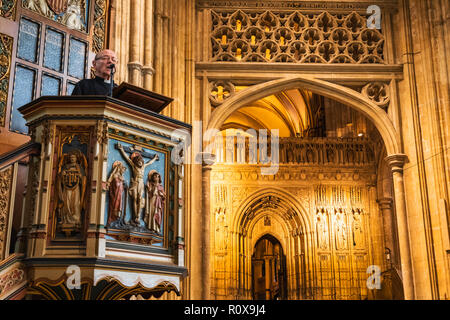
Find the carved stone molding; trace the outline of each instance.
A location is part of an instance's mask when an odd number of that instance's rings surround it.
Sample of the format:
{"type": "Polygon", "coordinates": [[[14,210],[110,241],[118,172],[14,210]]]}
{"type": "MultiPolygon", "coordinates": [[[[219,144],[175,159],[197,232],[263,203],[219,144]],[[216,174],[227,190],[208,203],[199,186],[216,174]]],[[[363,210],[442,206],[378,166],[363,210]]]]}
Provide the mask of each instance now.
{"type": "Polygon", "coordinates": [[[285,1],[247,0],[196,0],[196,7],[199,9],[215,9],[220,8],[230,10],[245,8],[261,10],[265,9],[296,10],[302,10],[302,12],[319,12],[323,10],[329,10],[333,12],[346,12],[350,11],[365,12],[370,5],[377,5],[381,8],[385,8],[393,11],[398,9],[398,4],[396,0],[385,0],[365,1],[355,2],[314,0],[302,1],[297,0],[285,1]]]}
{"type": "MultiPolygon", "coordinates": [[[[278,149],[278,162],[284,164],[301,164],[329,166],[346,165],[354,166],[373,165],[375,159],[374,148],[372,144],[367,139],[361,138],[345,138],[347,139],[321,138],[304,139],[294,138],[279,138],[278,149]]],[[[234,136],[227,136],[223,141],[217,140],[216,145],[217,163],[263,163],[264,156],[268,157],[269,153],[267,149],[263,149],[264,143],[257,143],[246,137],[240,144],[234,136]],[[242,161],[237,161],[237,154],[242,154],[242,161]]],[[[267,140],[267,146],[271,145],[271,141],[267,140]]],[[[215,139],[221,139],[220,135],[215,139]]]]}

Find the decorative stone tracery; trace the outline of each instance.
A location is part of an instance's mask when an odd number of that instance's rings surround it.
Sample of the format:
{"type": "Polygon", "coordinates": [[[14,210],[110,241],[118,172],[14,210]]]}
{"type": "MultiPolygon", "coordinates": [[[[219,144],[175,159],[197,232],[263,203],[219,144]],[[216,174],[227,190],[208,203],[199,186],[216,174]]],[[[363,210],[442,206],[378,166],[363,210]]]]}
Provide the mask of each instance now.
{"type": "Polygon", "coordinates": [[[369,64],[384,64],[384,36],[379,30],[367,28],[367,18],[355,12],[347,14],[333,14],[326,11],[315,14],[306,14],[299,11],[283,12],[272,11],[254,12],[240,10],[234,11],[222,11],[211,11],[211,61],[236,62],[278,62],[301,63],[346,63],[369,64]]]}

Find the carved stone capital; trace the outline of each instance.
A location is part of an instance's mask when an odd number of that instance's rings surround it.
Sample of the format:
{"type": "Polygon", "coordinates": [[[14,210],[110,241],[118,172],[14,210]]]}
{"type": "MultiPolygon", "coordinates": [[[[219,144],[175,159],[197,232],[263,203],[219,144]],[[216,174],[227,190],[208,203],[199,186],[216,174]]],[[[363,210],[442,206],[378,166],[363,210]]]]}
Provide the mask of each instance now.
{"type": "Polygon", "coordinates": [[[393,202],[392,198],[381,198],[377,200],[377,201],[381,210],[388,210],[392,209],[393,202]]]}
{"type": "Polygon", "coordinates": [[[143,67],[141,63],[136,61],[137,62],[129,62],[127,65],[128,69],[130,72],[135,70],[142,71],[142,69],[143,67]]]}
{"type": "Polygon", "coordinates": [[[386,157],[385,160],[393,172],[398,172],[402,173],[403,171],[403,167],[407,159],[407,156],[404,154],[394,154],[396,155],[391,155],[386,157]]]}
{"type": "Polygon", "coordinates": [[[155,73],[155,69],[151,66],[143,66],[142,68],[142,72],[144,75],[148,75],[153,76],[155,73]]]}
{"type": "Polygon", "coordinates": [[[211,170],[211,166],[216,163],[216,155],[211,153],[205,152],[201,152],[197,154],[196,159],[198,161],[202,163],[202,169],[205,170],[211,170]]]}

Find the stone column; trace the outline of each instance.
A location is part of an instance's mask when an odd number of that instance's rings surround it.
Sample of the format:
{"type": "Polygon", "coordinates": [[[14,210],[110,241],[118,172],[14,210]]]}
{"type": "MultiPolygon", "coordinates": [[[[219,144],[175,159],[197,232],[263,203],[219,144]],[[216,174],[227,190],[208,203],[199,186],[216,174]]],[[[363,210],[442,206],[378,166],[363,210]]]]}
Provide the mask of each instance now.
{"type": "Polygon", "coordinates": [[[202,204],[203,202],[202,211],[202,233],[201,237],[202,249],[202,260],[201,262],[202,266],[201,270],[203,280],[202,295],[202,300],[208,300],[210,297],[211,280],[210,261],[211,250],[210,241],[210,223],[211,219],[210,206],[210,175],[212,167],[211,167],[215,160],[215,155],[208,153],[202,153],[201,154],[203,158],[202,173],[202,204]]]}
{"type": "Polygon", "coordinates": [[[395,254],[395,238],[393,214],[393,200],[390,198],[382,198],[377,200],[378,204],[381,211],[383,222],[384,238],[385,244],[391,251],[391,263],[394,263],[393,257],[397,258],[395,254]]]}
{"type": "Polygon", "coordinates": [[[409,234],[404,185],[403,174],[403,166],[407,156],[403,154],[396,154],[386,157],[385,159],[392,171],[393,175],[393,179],[396,211],[397,217],[397,222],[401,264],[404,295],[405,300],[411,300],[415,298],[414,285],[414,278],[412,266],[411,252],[409,234]]]}
{"type": "Polygon", "coordinates": [[[142,69],[143,77],[143,87],[148,90],[152,90],[152,77],[155,71],[152,65],[153,55],[153,48],[154,44],[153,39],[153,0],[145,0],[145,18],[144,41],[144,65],[142,69]]]}
{"type": "Polygon", "coordinates": [[[141,74],[142,65],[140,61],[140,24],[142,23],[141,18],[140,10],[141,6],[141,1],[137,0],[131,2],[130,13],[130,34],[129,55],[128,70],[129,78],[129,82],[134,85],[140,86],[141,74]]]}

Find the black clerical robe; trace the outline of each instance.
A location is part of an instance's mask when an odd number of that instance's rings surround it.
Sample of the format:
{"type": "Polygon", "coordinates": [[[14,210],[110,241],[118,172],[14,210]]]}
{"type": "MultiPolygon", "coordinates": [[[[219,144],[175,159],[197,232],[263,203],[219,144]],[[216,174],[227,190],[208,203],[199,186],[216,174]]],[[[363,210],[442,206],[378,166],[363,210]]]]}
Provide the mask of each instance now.
{"type": "Polygon", "coordinates": [[[84,79],[78,82],[75,86],[73,90],[72,95],[109,95],[110,89],[110,83],[105,82],[103,78],[97,76],[93,79],[84,79]]]}

